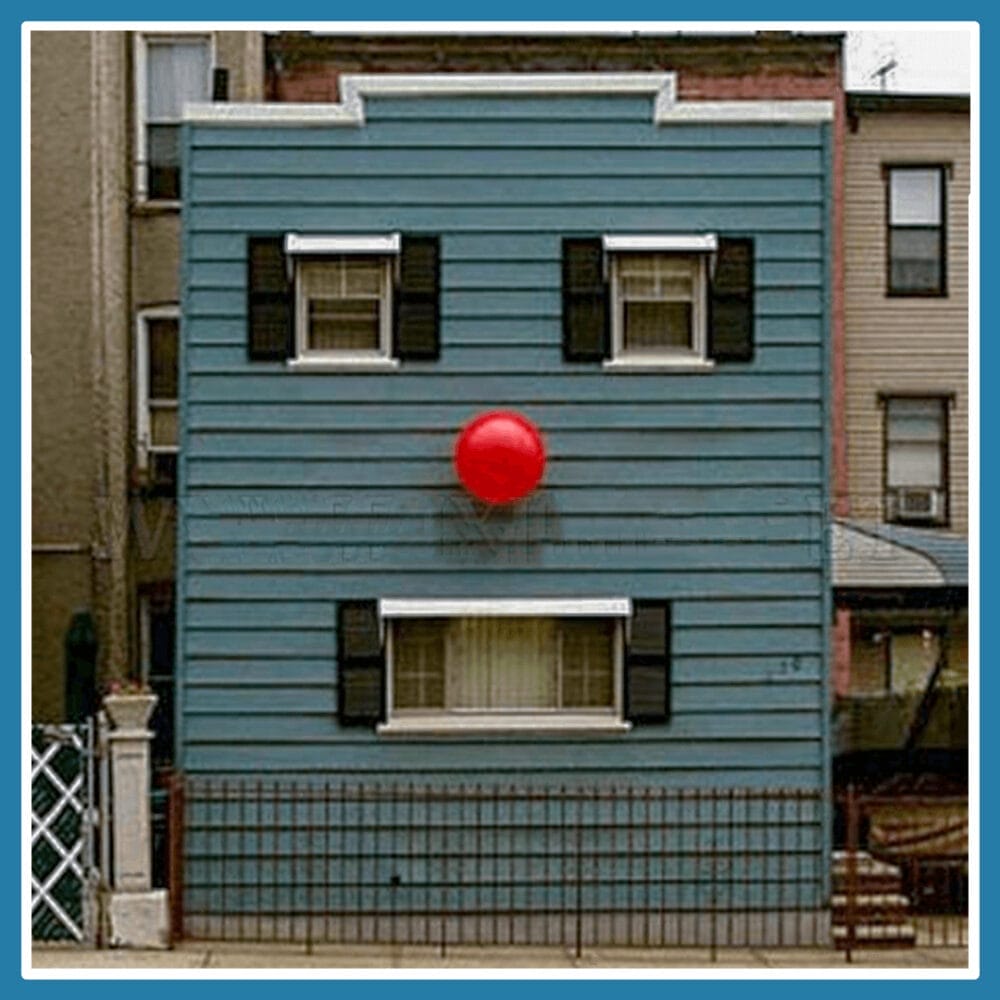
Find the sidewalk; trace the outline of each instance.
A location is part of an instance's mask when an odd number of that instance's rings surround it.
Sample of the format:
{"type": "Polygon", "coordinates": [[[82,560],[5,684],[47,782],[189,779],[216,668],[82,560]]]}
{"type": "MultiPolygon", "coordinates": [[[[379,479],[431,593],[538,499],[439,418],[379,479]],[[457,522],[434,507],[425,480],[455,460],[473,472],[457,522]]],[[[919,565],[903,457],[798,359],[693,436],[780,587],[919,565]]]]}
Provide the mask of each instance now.
{"type": "Polygon", "coordinates": [[[544,969],[633,968],[651,970],[658,968],[742,968],[753,969],[776,968],[870,968],[966,968],[968,960],[966,948],[921,948],[901,950],[856,951],[849,966],[842,952],[817,948],[755,949],[719,949],[715,963],[706,948],[671,948],[667,949],[611,948],[585,949],[580,958],[562,948],[492,947],[454,946],[442,957],[438,948],[419,946],[354,946],[318,945],[307,951],[304,945],[266,945],[200,942],[183,944],[170,951],[94,950],[38,945],[33,948],[32,965],[34,969],[222,969],[226,968],[387,969],[487,969],[540,968],[544,969]]]}

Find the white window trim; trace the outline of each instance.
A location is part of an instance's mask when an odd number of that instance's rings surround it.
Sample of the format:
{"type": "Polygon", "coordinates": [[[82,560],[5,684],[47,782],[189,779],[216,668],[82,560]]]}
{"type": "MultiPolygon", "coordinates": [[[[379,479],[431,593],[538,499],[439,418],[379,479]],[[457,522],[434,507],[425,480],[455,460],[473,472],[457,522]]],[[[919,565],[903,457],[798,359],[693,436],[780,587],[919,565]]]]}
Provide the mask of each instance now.
{"type": "MultiPolygon", "coordinates": [[[[308,348],[308,314],[300,269],[295,265],[294,283],[295,307],[295,356],[287,361],[287,367],[293,370],[314,372],[344,370],[361,371],[367,369],[375,371],[392,370],[399,367],[399,360],[392,357],[393,313],[393,279],[395,263],[390,252],[377,251],[386,258],[381,263],[380,321],[379,326],[379,348],[374,351],[322,351],[308,348]]],[[[371,250],[355,249],[352,253],[371,253],[371,250]]],[[[322,251],[334,255],[341,255],[342,251],[322,251]]],[[[314,251],[298,251],[309,254],[314,251]]]]}
{"type": "MultiPolygon", "coordinates": [[[[180,200],[151,198],[148,193],[147,176],[147,158],[148,154],[146,135],[147,117],[146,100],[148,73],[148,47],[150,43],[180,41],[207,41],[209,45],[209,71],[207,84],[211,94],[213,72],[217,62],[215,33],[199,32],[134,32],[133,39],[134,92],[133,96],[135,108],[135,151],[134,174],[135,198],[137,203],[147,204],[168,208],[181,206],[180,200]]],[[[177,121],[179,126],[186,118],[186,105],[177,121]]]]}
{"type": "Polygon", "coordinates": [[[605,368],[624,372],[633,371],[669,370],[683,372],[711,371],[715,363],[707,356],[709,273],[714,264],[718,242],[715,234],[701,234],[649,235],[604,235],[603,240],[610,290],[611,332],[611,357],[602,363],[605,368]],[[628,251],[650,253],[680,253],[686,256],[698,256],[699,261],[692,307],[692,348],[644,352],[626,351],[624,345],[623,303],[619,290],[619,253],[628,251]]]}
{"type": "MultiPolygon", "coordinates": [[[[614,708],[564,711],[558,709],[508,710],[406,710],[393,714],[393,629],[387,628],[385,638],[386,664],[386,707],[389,720],[376,726],[376,733],[386,736],[449,736],[472,737],[481,735],[529,732],[534,735],[576,733],[595,735],[621,735],[630,731],[633,725],[624,718],[624,653],[627,619],[616,613],[599,615],[615,619],[613,676],[614,708]]],[[[532,605],[536,608],[560,602],[542,601],[508,601],[502,614],[524,616],[529,612],[514,610],[516,605],[532,605]]],[[[570,617],[575,613],[551,614],[534,611],[533,616],[570,617]]],[[[423,616],[442,617],[462,617],[467,615],[428,614],[423,616]]],[[[561,602],[578,605],[599,602],[561,602]]],[[[390,617],[421,617],[403,614],[390,617]]],[[[487,605],[489,601],[467,603],[487,605]]],[[[473,611],[491,616],[495,613],[473,611]]],[[[581,610],[578,615],[591,614],[581,610]]]]}
{"type": "MultiPolygon", "coordinates": [[[[149,320],[174,319],[178,321],[178,337],[179,339],[180,305],[171,304],[140,309],[136,315],[135,377],[136,381],[136,459],[139,470],[146,471],[149,466],[149,456],[154,453],[178,454],[180,445],[153,445],[151,439],[151,426],[150,405],[153,401],[148,395],[149,357],[149,320]]],[[[157,401],[165,408],[178,406],[178,401],[157,401]]]]}

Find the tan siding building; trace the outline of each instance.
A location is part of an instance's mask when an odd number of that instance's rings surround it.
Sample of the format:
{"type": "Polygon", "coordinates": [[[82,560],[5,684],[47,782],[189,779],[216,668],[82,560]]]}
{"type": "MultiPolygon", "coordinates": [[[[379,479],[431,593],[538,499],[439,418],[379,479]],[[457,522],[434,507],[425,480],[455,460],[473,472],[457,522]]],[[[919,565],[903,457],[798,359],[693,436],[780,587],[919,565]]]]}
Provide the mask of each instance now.
{"type": "Polygon", "coordinates": [[[856,98],[849,102],[849,127],[846,139],[844,184],[846,411],[850,515],[854,520],[885,520],[886,457],[886,399],[895,396],[947,397],[947,513],[939,525],[966,535],[968,526],[968,261],[969,123],[968,100],[900,101],[856,98]],[[889,293],[889,175],[893,166],[944,167],[945,294],[894,295],[889,293]]]}
{"type": "Polygon", "coordinates": [[[848,94],[844,182],[845,339],[842,363],[844,390],[833,397],[846,428],[847,480],[835,483],[834,571],[837,612],[834,672],[835,773],[841,781],[882,779],[897,769],[937,769],[961,779],[967,754],[968,431],[970,114],[966,96],[848,94]]]}
{"type": "MultiPolygon", "coordinates": [[[[169,616],[174,572],[174,499],[168,459],[156,483],[140,415],[152,387],[169,393],[176,336],[169,317],[179,304],[180,201],[169,186],[176,181],[176,122],[183,99],[209,99],[222,82],[215,69],[226,68],[229,100],[263,99],[263,35],[246,32],[183,34],[33,30],[31,40],[32,665],[32,709],[35,720],[56,721],[65,717],[64,641],[73,613],[86,610],[96,623],[100,681],[137,672],[150,655],[149,597],[169,616]]],[[[170,406],[169,398],[161,404],[161,423],[170,406]]],[[[171,431],[152,429],[167,442],[171,431]]]]}

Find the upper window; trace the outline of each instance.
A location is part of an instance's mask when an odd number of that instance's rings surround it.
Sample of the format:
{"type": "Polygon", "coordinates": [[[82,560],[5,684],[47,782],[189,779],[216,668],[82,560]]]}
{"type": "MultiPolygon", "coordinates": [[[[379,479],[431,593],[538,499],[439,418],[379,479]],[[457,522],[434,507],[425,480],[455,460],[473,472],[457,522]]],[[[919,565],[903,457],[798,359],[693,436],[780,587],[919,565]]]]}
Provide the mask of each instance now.
{"type": "Polygon", "coordinates": [[[282,236],[253,235],[247,240],[247,285],[248,355],[252,361],[283,360],[303,370],[397,367],[401,361],[434,361],[440,352],[440,242],[437,236],[425,234],[338,235],[287,233],[282,236]]]}
{"type": "Polygon", "coordinates": [[[948,450],[947,399],[940,397],[894,397],[886,400],[885,432],[886,450],[886,519],[891,522],[923,524],[943,524],[948,520],[947,471],[948,450]]]}
{"type": "Polygon", "coordinates": [[[172,492],[176,486],[176,464],[178,448],[178,365],[179,313],[176,305],[142,310],[138,316],[136,358],[137,442],[137,460],[139,469],[145,472],[148,484],[158,490],[172,492]]]}
{"type": "Polygon", "coordinates": [[[564,238],[562,248],[563,357],[570,362],[600,362],[619,370],[654,368],[685,370],[693,367],[708,370],[717,362],[750,362],[754,353],[754,238],[703,233],[662,235],[648,234],[564,238]]]}
{"type": "Polygon", "coordinates": [[[611,255],[613,358],[641,360],[645,358],[663,360],[703,360],[705,356],[706,272],[708,256],[673,253],[628,253],[611,255]]]}
{"type": "Polygon", "coordinates": [[[302,259],[296,265],[296,330],[297,356],[304,358],[389,358],[392,323],[392,259],[388,257],[343,255],[322,259],[302,259]]]}
{"type": "Polygon", "coordinates": [[[945,172],[943,167],[904,166],[888,168],[888,291],[894,295],[942,295],[946,293],[945,266],[945,172]]]}
{"type": "Polygon", "coordinates": [[[140,36],[137,41],[136,66],[137,114],[138,118],[136,183],[138,195],[141,199],[175,201],[180,199],[180,132],[184,103],[208,100],[211,92],[212,44],[208,36],[140,36]]]}

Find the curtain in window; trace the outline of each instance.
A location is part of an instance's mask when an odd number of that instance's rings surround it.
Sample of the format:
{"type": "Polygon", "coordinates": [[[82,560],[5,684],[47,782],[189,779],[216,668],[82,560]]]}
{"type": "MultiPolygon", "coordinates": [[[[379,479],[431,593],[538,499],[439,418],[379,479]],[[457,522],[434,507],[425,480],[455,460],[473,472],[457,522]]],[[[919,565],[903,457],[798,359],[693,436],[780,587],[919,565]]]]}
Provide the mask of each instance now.
{"type": "Polygon", "coordinates": [[[179,122],[185,102],[206,101],[209,97],[209,46],[207,41],[156,42],[149,45],[147,71],[147,109],[150,122],[179,122]]]}
{"type": "Polygon", "coordinates": [[[553,619],[529,618],[469,618],[449,621],[446,648],[448,707],[455,709],[540,709],[556,707],[557,622],[553,619]]]}

